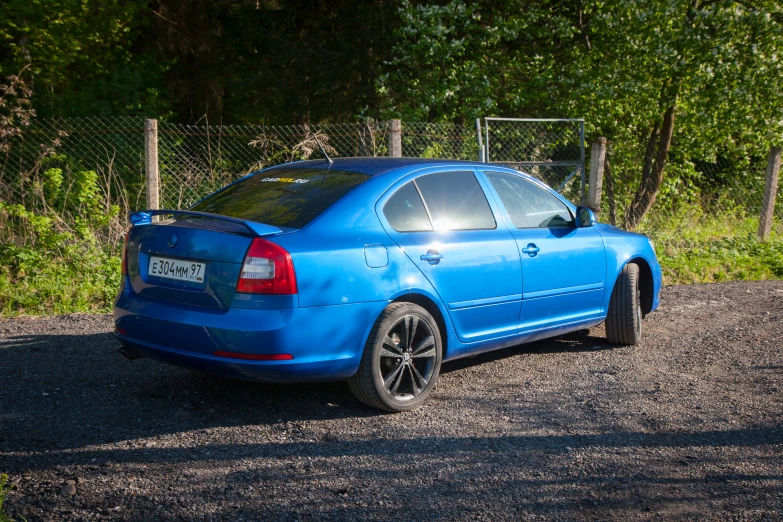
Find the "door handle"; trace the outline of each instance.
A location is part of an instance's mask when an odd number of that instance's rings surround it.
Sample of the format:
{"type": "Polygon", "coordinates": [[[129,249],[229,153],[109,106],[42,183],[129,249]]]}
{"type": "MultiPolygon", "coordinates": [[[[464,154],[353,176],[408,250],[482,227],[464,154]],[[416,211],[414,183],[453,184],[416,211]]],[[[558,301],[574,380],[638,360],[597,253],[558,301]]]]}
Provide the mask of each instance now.
{"type": "Polygon", "coordinates": [[[443,257],[438,251],[433,249],[429,249],[425,255],[420,255],[420,260],[429,262],[429,264],[434,265],[438,264],[443,257]]]}
{"type": "Polygon", "coordinates": [[[531,257],[536,257],[538,253],[541,250],[533,243],[529,243],[526,247],[522,249],[522,252],[527,254],[531,257]]]}

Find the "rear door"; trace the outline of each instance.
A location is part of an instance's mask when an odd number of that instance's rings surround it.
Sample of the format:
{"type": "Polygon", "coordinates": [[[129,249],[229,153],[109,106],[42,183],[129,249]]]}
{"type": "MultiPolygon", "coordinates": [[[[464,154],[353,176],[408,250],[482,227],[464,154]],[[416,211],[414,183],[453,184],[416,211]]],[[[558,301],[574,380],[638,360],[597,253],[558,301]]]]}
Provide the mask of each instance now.
{"type": "Polygon", "coordinates": [[[460,170],[421,175],[394,189],[391,196],[379,202],[378,213],[388,233],[431,283],[448,309],[459,338],[466,343],[516,334],[522,292],[519,254],[513,238],[501,221],[500,226],[474,170],[460,170]]]}
{"type": "Polygon", "coordinates": [[[579,322],[601,316],[606,274],[606,260],[603,240],[593,227],[578,228],[568,207],[546,188],[521,176],[499,171],[483,171],[503,207],[521,256],[523,288],[523,296],[519,322],[521,334],[579,322]]]}

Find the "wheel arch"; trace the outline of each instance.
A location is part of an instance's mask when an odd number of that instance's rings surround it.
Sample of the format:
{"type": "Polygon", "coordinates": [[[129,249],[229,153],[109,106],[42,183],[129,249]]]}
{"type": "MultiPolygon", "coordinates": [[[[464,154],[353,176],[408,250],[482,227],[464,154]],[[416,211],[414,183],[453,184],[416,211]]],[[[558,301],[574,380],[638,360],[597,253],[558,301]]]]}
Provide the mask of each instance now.
{"type": "Polygon", "coordinates": [[[442,346],[442,360],[445,360],[448,352],[449,338],[449,332],[445,317],[437,304],[429,297],[425,295],[417,293],[408,293],[399,296],[391,301],[392,303],[401,302],[407,302],[415,304],[425,309],[435,320],[440,331],[441,342],[442,346]]]}
{"type": "Polygon", "coordinates": [[[651,267],[647,260],[641,257],[636,257],[629,260],[626,264],[634,263],[639,267],[639,283],[640,300],[642,308],[642,312],[645,316],[652,311],[654,295],[654,281],[651,267]]]}

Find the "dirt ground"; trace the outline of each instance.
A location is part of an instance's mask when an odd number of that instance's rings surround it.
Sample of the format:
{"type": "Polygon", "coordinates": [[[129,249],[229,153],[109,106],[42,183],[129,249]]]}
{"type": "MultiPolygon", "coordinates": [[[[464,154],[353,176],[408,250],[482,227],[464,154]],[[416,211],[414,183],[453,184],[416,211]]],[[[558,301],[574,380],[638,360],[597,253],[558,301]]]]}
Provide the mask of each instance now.
{"type": "Polygon", "coordinates": [[[269,385],[226,380],[145,360],[127,361],[116,352],[110,315],[0,319],[0,468],[16,487],[7,495],[7,513],[30,520],[528,520],[541,519],[584,520],[783,520],[783,281],[666,287],[660,309],[645,320],[643,343],[630,349],[607,345],[601,328],[445,364],[441,380],[430,401],[418,411],[395,415],[379,413],[356,402],[345,384],[269,385]]]}

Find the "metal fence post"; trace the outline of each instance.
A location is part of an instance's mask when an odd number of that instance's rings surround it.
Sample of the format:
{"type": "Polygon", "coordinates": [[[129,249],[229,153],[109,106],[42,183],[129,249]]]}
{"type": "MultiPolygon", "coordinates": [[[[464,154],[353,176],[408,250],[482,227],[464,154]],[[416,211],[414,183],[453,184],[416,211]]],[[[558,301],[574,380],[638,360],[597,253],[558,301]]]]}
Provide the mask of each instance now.
{"type": "Polygon", "coordinates": [[[758,231],[758,235],[761,240],[766,240],[769,236],[771,229],[774,212],[775,202],[778,185],[778,179],[781,162],[781,147],[772,147],[769,154],[766,175],[766,180],[761,211],[758,231]]]}
{"type": "Polygon", "coordinates": [[[158,123],[156,119],[145,119],[145,167],[146,189],[146,209],[159,209],[159,200],[160,184],[158,160],[158,123]]]}
{"type": "Polygon", "coordinates": [[[606,137],[599,137],[594,140],[591,149],[591,157],[589,177],[588,183],[589,183],[586,206],[593,210],[596,214],[600,213],[603,180],[606,155],[606,137]]]}
{"type": "Polygon", "coordinates": [[[389,157],[402,157],[401,130],[401,119],[391,119],[391,127],[389,135],[389,157]]]}
{"type": "Polygon", "coordinates": [[[479,162],[485,162],[485,151],[483,142],[482,137],[482,132],[480,118],[476,118],[476,127],[478,146],[479,146],[478,159],[479,162]]]}

